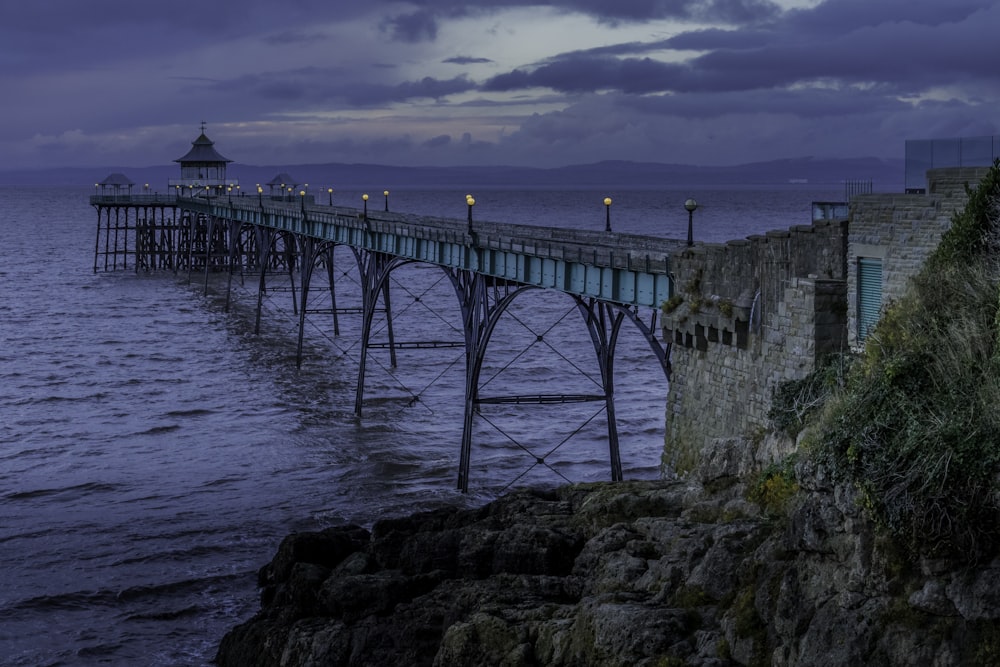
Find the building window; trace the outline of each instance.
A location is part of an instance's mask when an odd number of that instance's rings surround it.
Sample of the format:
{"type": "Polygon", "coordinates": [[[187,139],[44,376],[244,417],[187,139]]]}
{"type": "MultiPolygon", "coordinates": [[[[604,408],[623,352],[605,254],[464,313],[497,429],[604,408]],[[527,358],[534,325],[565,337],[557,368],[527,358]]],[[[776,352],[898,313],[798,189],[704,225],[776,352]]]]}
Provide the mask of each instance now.
{"type": "Polygon", "coordinates": [[[882,260],[874,258],[858,258],[858,330],[857,334],[859,342],[864,342],[879,319],[882,302],[882,260]]]}

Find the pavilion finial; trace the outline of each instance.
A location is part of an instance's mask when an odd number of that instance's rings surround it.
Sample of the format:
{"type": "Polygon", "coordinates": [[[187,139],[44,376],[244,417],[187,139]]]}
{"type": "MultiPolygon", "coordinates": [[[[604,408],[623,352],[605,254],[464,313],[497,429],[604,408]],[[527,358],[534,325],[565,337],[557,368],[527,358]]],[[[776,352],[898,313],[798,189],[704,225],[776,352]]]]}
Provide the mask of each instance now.
{"type": "Polygon", "coordinates": [[[204,134],[205,132],[206,126],[206,122],[205,121],[201,121],[200,126],[201,134],[204,134]]]}

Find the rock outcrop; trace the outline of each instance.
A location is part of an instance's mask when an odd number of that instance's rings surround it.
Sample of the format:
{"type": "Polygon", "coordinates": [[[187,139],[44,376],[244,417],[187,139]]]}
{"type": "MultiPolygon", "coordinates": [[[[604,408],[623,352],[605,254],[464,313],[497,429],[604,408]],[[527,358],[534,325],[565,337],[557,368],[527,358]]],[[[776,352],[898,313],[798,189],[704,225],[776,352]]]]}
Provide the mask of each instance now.
{"type": "Polygon", "coordinates": [[[261,570],[262,609],[254,618],[225,635],[216,660],[221,666],[418,665],[510,665],[592,666],[853,665],[1000,665],[1000,561],[962,572],[940,562],[910,563],[864,519],[850,490],[832,484],[821,472],[802,464],[798,473],[801,489],[782,516],[767,516],[741,496],[739,484],[709,493],[695,480],[572,485],[550,491],[518,491],[477,510],[441,510],[378,522],[371,530],[352,526],[286,537],[273,561],[261,570]]]}

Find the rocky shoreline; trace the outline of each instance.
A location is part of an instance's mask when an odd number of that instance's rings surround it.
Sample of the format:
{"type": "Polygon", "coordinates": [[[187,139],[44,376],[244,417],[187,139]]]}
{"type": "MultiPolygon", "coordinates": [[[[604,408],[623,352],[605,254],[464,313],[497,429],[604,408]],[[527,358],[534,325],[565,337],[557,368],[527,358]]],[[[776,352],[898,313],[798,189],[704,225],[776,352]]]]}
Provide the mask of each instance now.
{"type": "Polygon", "coordinates": [[[691,666],[754,665],[1000,665],[1000,560],[962,571],[945,562],[909,562],[864,519],[850,490],[830,482],[821,471],[801,463],[796,471],[800,490],[783,513],[771,516],[744,498],[743,484],[724,476],[703,473],[689,480],[571,485],[550,491],[517,491],[476,510],[446,509],[378,522],[370,531],[354,525],[287,536],[273,560],[261,570],[262,608],[254,618],[228,632],[215,659],[220,666],[418,665],[691,666]]]}

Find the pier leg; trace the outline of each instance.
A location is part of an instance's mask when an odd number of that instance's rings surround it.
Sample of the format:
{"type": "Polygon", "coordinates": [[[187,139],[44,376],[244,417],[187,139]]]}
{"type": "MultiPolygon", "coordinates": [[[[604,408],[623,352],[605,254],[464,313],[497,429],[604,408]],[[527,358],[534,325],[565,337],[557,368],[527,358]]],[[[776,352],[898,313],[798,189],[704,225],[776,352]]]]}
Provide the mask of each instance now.
{"type": "Polygon", "coordinates": [[[620,309],[616,311],[616,307],[591,298],[574,297],[583,316],[594,347],[600,369],[605,400],[609,439],[609,453],[612,481],[621,481],[623,476],[614,402],[614,355],[618,336],[624,316],[620,309]]]}
{"type": "Polygon", "coordinates": [[[335,246],[331,244],[327,246],[325,255],[331,302],[331,307],[333,319],[334,335],[338,336],[340,335],[336,296],[335,282],[334,255],[335,246]]]}
{"type": "Polygon", "coordinates": [[[464,493],[468,491],[470,473],[473,423],[479,400],[479,381],[483,362],[489,341],[500,318],[517,295],[535,287],[511,283],[466,270],[446,268],[447,273],[455,289],[461,308],[465,338],[466,371],[464,415],[457,488],[464,493]]]}
{"type": "Polygon", "coordinates": [[[308,295],[312,275],[317,257],[317,243],[313,237],[301,236],[297,238],[301,254],[300,282],[300,290],[301,300],[298,312],[298,333],[296,355],[296,368],[301,368],[308,295]]]}
{"type": "Polygon", "coordinates": [[[393,369],[397,367],[397,359],[394,335],[390,297],[389,280],[383,282],[382,289],[383,293],[384,309],[387,321],[387,332],[389,341],[390,361],[390,365],[393,369]]]}
{"type": "Polygon", "coordinates": [[[353,248],[361,276],[362,294],[362,317],[361,346],[358,381],[356,388],[355,413],[359,418],[362,413],[364,386],[372,323],[377,304],[379,293],[384,291],[384,287],[392,270],[411,261],[389,254],[353,248]]]}
{"type": "Polygon", "coordinates": [[[259,277],[254,331],[255,335],[259,335],[260,329],[263,297],[266,291],[266,279],[267,269],[270,262],[274,234],[266,227],[259,227],[255,230],[260,241],[259,248],[259,277]]]}

